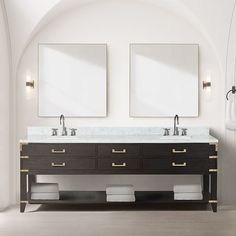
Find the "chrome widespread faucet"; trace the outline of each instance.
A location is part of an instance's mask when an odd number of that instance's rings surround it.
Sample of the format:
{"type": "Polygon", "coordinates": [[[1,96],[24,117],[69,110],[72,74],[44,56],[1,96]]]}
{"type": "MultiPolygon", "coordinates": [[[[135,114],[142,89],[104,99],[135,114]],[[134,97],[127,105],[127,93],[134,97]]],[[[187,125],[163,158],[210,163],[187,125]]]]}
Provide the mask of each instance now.
{"type": "Polygon", "coordinates": [[[177,126],[178,124],[179,126],[179,116],[177,115],[175,115],[174,120],[174,130],[173,134],[174,136],[178,136],[179,134],[179,130],[177,126]]]}
{"type": "Polygon", "coordinates": [[[62,136],[67,136],[67,128],[65,126],[65,118],[63,114],[61,114],[60,119],[60,125],[62,125],[62,136]]]}

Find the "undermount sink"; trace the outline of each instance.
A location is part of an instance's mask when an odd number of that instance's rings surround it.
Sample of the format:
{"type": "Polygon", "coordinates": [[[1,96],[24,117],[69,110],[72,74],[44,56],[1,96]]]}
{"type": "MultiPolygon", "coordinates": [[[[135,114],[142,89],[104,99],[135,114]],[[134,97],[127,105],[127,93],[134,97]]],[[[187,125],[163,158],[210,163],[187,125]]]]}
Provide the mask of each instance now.
{"type": "Polygon", "coordinates": [[[160,139],[169,140],[190,140],[191,138],[191,136],[178,136],[169,135],[165,136],[161,136],[160,139]]]}

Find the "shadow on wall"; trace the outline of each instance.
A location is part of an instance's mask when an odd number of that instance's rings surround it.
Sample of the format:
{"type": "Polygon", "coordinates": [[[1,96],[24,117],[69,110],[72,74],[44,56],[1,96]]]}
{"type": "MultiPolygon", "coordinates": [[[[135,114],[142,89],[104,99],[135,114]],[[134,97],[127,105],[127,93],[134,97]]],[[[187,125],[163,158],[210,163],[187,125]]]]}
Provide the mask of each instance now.
{"type": "MultiPolygon", "coordinates": [[[[95,3],[96,4],[107,2],[110,0],[69,0],[71,1],[65,0],[59,0],[55,2],[54,6],[49,9],[35,24],[35,25],[29,34],[28,38],[25,42],[21,50],[18,50],[21,52],[17,60],[17,69],[26,49],[40,31],[48,24],[56,18],[67,11],[69,11],[86,5],[95,3]]],[[[156,7],[162,8],[173,13],[189,22],[202,34],[211,46],[217,58],[222,74],[223,72],[223,67],[220,62],[220,58],[216,48],[209,35],[208,32],[191,10],[185,4],[178,0],[172,1],[174,0],[136,0],[137,3],[147,4],[152,5],[156,7]]],[[[120,2],[127,2],[130,0],[117,0],[120,2]]],[[[136,3],[133,0],[132,3],[136,3]]]]}

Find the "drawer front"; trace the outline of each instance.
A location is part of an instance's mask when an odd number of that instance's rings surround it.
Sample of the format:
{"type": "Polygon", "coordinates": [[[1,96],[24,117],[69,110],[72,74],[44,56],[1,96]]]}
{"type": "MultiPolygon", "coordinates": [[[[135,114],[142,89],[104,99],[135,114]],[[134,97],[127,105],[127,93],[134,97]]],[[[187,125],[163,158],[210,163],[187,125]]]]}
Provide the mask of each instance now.
{"type": "Polygon", "coordinates": [[[138,159],[119,158],[118,158],[106,158],[98,160],[98,167],[99,169],[114,170],[114,171],[117,170],[128,169],[132,170],[139,169],[140,167],[140,160],[138,159]]]}
{"type": "Polygon", "coordinates": [[[144,159],[143,162],[143,169],[156,170],[180,171],[180,170],[184,172],[185,170],[190,171],[209,171],[209,169],[215,169],[217,168],[217,164],[215,160],[211,159],[208,160],[204,159],[194,159],[180,158],[179,157],[177,161],[174,157],[170,159],[144,159]]]}
{"type": "Polygon", "coordinates": [[[96,145],[94,144],[53,144],[49,143],[51,144],[32,144],[24,145],[23,148],[21,155],[24,156],[38,156],[42,157],[46,156],[55,157],[72,156],[83,157],[95,156],[96,154],[96,145]]]}
{"type": "Polygon", "coordinates": [[[194,144],[179,143],[177,144],[144,144],[142,150],[142,152],[143,156],[149,158],[153,156],[154,157],[167,157],[165,156],[172,157],[194,157],[207,158],[208,160],[209,156],[212,156],[217,155],[214,145],[210,145],[206,143],[194,144]]]}
{"type": "Polygon", "coordinates": [[[99,145],[98,146],[98,156],[101,157],[122,157],[135,157],[139,156],[140,152],[139,151],[139,145],[133,144],[101,144],[99,145]]]}
{"type": "Polygon", "coordinates": [[[21,169],[36,170],[40,170],[65,169],[75,170],[78,169],[78,170],[85,169],[95,169],[96,167],[96,160],[91,158],[72,159],[60,158],[55,159],[55,158],[47,158],[43,159],[30,159],[23,161],[21,169]]]}

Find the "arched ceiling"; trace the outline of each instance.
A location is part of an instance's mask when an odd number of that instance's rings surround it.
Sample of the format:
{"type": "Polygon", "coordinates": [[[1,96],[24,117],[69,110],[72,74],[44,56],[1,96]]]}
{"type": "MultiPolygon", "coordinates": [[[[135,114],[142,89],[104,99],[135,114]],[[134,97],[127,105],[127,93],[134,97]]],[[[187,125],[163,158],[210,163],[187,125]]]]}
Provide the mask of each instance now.
{"type": "MultiPolygon", "coordinates": [[[[105,1],[103,0],[19,0],[4,0],[7,15],[11,42],[13,65],[15,69],[26,47],[40,30],[53,19],[64,12],[68,11],[77,7],[94,2],[105,1]]],[[[132,0],[136,1],[153,4],[159,7],[164,8],[188,20],[192,25],[198,29],[209,42],[216,54],[220,57],[215,45],[215,39],[220,45],[219,36],[223,34],[222,40],[226,38],[234,0],[229,0],[225,1],[219,0],[207,0],[209,1],[201,0],[132,0]],[[220,35],[217,31],[220,28],[220,35]]]]}

